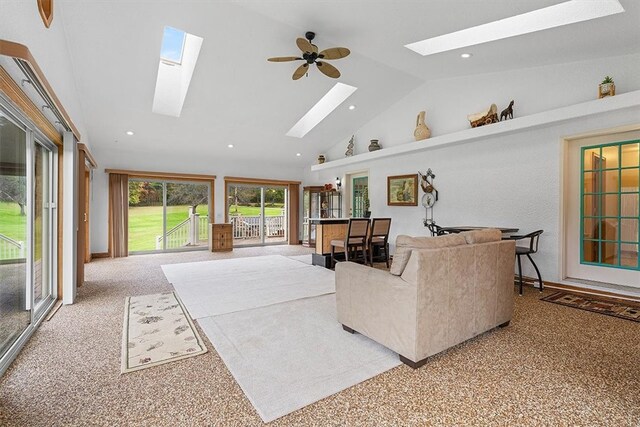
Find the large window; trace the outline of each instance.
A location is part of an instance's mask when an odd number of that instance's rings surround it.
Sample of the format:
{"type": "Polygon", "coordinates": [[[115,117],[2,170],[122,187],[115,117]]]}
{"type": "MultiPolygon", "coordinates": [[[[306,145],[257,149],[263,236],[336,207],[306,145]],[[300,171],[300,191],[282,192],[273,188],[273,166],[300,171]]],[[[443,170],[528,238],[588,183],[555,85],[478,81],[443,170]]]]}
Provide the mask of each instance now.
{"type": "Polygon", "coordinates": [[[130,178],[129,183],[128,242],[129,252],[139,252],[194,249],[203,249],[207,247],[209,227],[209,206],[210,184],[206,183],[184,182],[176,182],[160,180],[148,180],[140,178],[130,178]]]}
{"type": "Polygon", "coordinates": [[[581,263],[586,264],[640,270],[638,253],[640,241],[639,225],[640,221],[640,141],[626,141],[582,148],[581,232],[582,240],[581,263]]]}

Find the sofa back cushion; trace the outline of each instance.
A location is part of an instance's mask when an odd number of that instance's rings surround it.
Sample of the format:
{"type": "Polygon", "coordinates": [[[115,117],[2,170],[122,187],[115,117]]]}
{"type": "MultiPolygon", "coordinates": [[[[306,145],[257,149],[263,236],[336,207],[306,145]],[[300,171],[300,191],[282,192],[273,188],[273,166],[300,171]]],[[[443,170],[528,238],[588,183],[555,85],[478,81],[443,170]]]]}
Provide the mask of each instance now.
{"type": "Polygon", "coordinates": [[[465,239],[467,244],[474,244],[487,243],[491,242],[500,241],[502,237],[502,232],[498,229],[483,229],[479,230],[474,230],[460,233],[465,239]]]}
{"type": "Polygon", "coordinates": [[[405,235],[399,235],[396,240],[396,247],[392,264],[389,272],[394,275],[402,275],[413,249],[437,249],[455,246],[464,245],[467,243],[464,236],[460,234],[450,234],[441,236],[431,237],[423,236],[417,237],[413,237],[405,235]]]}

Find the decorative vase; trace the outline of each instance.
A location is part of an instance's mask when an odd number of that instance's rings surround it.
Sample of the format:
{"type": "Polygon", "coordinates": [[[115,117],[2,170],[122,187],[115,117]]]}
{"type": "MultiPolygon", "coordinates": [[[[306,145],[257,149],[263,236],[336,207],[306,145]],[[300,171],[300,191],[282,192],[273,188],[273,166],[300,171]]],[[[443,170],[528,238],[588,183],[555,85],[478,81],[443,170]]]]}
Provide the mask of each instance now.
{"type": "Polygon", "coordinates": [[[431,134],[430,129],[426,126],[425,122],[425,118],[426,112],[422,110],[418,115],[416,121],[416,127],[414,133],[415,140],[417,141],[429,138],[431,134]]]}
{"type": "Polygon", "coordinates": [[[370,139],[370,144],[368,147],[368,149],[370,152],[380,150],[381,148],[381,146],[379,144],[377,139],[372,139],[371,141],[370,139]]]}
{"type": "Polygon", "coordinates": [[[322,164],[326,161],[325,156],[321,154],[322,155],[319,155],[317,160],[318,164],[322,164]]]}
{"type": "Polygon", "coordinates": [[[605,83],[599,85],[599,93],[598,97],[601,98],[608,96],[614,96],[615,94],[615,84],[613,83],[605,83]]]}

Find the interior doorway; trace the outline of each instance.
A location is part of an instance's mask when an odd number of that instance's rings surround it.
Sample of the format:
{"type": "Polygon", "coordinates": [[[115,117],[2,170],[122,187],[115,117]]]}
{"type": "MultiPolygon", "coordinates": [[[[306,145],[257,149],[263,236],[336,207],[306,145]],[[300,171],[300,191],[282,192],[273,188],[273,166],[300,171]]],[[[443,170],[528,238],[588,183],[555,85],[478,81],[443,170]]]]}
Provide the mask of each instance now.
{"type": "Polygon", "coordinates": [[[592,282],[640,288],[640,261],[638,257],[640,241],[640,126],[617,129],[565,139],[565,161],[563,211],[565,235],[563,241],[563,279],[570,281],[592,282]]]}
{"type": "Polygon", "coordinates": [[[349,196],[345,197],[347,206],[347,211],[352,218],[360,218],[370,216],[369,183],[368,171],[359,171],[361,172],[350,173],[346,175],[347,186],[346,191],[349,196]]]}

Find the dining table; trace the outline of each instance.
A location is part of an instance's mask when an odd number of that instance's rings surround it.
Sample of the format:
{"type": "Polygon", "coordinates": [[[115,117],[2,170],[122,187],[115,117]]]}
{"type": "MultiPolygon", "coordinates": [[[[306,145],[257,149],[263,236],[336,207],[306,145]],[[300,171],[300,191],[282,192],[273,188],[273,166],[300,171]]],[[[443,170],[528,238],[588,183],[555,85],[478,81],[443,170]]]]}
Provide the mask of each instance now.
{"type": "Polygon", "coordinates": [[[503,239],[508,239],[510,234],[518,232],[520,228],[510,227],[504,227],[476,226],[471,226],[465,225],[463,226],[452,226],[442,227],[439,231],[440,234],[446,234],[457,233],[467,231],[487,229],[497,229],[501,231],[503,235],[503,239]]]}

